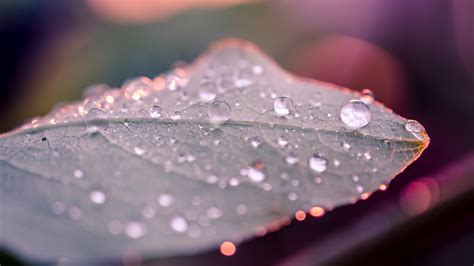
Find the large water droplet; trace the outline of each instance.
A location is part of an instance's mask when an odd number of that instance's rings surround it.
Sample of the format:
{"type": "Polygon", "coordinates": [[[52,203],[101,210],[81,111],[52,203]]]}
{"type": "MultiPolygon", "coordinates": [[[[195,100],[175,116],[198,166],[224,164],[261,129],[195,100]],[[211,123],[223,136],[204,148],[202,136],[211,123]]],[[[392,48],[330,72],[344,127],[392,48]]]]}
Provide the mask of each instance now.
{"type": "Polygon", "coordinates": [[[287,159],[285,159],[288,164],[292,165],[296,164],[299,160],[299,159],[295,154],[291,153],[285,158],[287,159]]]}
{"type": "Polygon", "coordinates": [[[280,135],[278,139],[278,144],[283,147],[287,145],[289,141],[289,135],[285,133],[281,135],[280,135]]]}
{"type": "Polygon", "coordinates": [[[99,129],[106,129],[108,125],[108,120],[107,122],[108,114],[104,109],[98,108],[92,108],[92,109],[88,111],[85,118],[85,122],[89,132],[94,132],[98,130],[99,129]]]}
{"type": "Polygon", "coordinates": [[[214,101],[209,105],[208,110],[208,115],[210,120],[216,123],[223,123],[230,119],[231,113],[231,108],[228,103],[227,103],[223,101],[214,101]]]}
{"type": "Polygon", "coordinates": [[[199,97],[202,102],[209,102],[213,101],[216,97],[217,93],[217,89],[212,83],[206,82],[201,85],[199,91],[199,97]]]}
{"type": "Polygon", "coordinates": [[[309,160],[309,167],[314,171],[319,173],[324,172],[327,168],[327,159],[317,155],[313,155],[309,160]]]}
{"type": "Polygon", "coordinates": [[[367,125],[371,120],[371,113],[370,109],[367,104],[361,101],[354,100],[343,106],[340,113],[340,117],[346,126],[352,129],[358,129],[363,127],[367,125]]]}
{"type": "Polygon", "coordinates": [[[178,216],[171,218],[170,224],[171,228],[175,231],[179,233],[183,233],[186,232],[188,228],[188,224],[186,220],[182,217],[178,216]]]}
{"type": "Polygon", "coordinates": [[[408,120],[404,126],[406,130],[412,133],[421,133],[424,129],[424,128],[418,121],[414,120],[408,120]]]}
{"type": "Polygon", "coordinates": [[[156,105],[155,105],[151,107],[150,106],[149,113],[152,118],[157,118],[161,117],[162,113],[162,108],[160,106],[156,105]]]}
{"type": "Polygon", "coordinates": [[[246,175],[251,181],[256,182],[263,182],[261,181],[265,180],[266,176],[264,172],[264,164],[261,162],[258,161],[256,162],[251,163],[250,167],[247,168],[242,171],[244,175],[246,175]]]}
{"type": "Polygon", "coordinates": [[[290,114],[291,109],[293,105],[293,103],[291,99],[287,97],[278,97],[274,102],[274,110],[278,115],[282,116],[290,114]]]}
{"type": "Polygon", "coordinates": [[[103,191],[97,190],[93,190],[95,191],[90,192],[89,197],[92,202],[96,204],[101,205],[105,203],[107,198],[105,193],[103,191]]]}

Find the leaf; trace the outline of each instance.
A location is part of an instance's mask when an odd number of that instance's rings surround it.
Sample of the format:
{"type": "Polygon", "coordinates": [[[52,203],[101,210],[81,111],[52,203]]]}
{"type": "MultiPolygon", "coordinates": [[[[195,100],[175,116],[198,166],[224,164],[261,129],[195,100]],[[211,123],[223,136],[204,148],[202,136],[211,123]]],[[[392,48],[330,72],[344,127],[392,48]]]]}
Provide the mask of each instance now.
{"type": "Polygon", "coordinates": [[[97,85],[83,101],[59,107],[46,117],[38,118],[0,138],[0,161],[2,245],[34,260],[45,261],[67,258],[74,261],[115,259],[132,250],[147,258],[190,254],[216,247],[224,241],[240,242],[251,237],[264,234],[289,223],[296,211],[304,210],[317,217],[338,206],[365,199],[373,192],[386,184],[419,156],[430,141],[420,123],[402,118],[365,95],[329,84],[298,78],[283,71],[251,44],[243,41],[223,41],[191,65],[152,79],[141,77],[125,83],[121,89],[106,90],[97,85]]]}

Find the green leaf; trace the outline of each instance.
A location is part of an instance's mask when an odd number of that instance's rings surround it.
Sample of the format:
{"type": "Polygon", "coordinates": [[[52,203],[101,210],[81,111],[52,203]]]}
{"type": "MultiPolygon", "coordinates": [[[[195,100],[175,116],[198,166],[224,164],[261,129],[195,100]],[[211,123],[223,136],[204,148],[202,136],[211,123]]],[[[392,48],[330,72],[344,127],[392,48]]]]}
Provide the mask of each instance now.
{"type": "Polygon", "coordinates": [[[120,258],[124,252],[136,251],[146,258],[164,257],[196,253],[215,248],[224,241],[237,243],[288,224],[297,210],[313,210],[313,216],[366,197],[384,185],[417,158],[430,142],[420,123],[398,116],[369,96],[321,82],[302,79],[286,73],[251,44],[236,40],[229,40],[216,45],[193,64],[152,79],[141,77],[125,83],[122,88],[105,90],[99,86],[89,92],[83,101],[59,107],[46,117],[39,118],[0,138],[1,227],[0,244],[34,260],[53,261],[59,258],[82,261],[120,258]]]}

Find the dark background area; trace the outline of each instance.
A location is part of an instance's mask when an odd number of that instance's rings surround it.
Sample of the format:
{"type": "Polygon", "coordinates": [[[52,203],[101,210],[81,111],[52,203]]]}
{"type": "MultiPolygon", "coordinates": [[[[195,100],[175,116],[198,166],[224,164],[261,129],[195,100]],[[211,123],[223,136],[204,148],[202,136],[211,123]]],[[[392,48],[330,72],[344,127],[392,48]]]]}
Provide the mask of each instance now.
{"type": "MultiPolygon", "coordinates": [[[[421,158],[395,179],[386,191],[376,193],[367,200],[351,206],[340,207],[321,218],[310,218],[259,238],[242,243],[232,258],[223,257],[216,251],[186,257],[162,259],[151,263],[178,265],[189,263],[195,264],[262,265],[272,264],[301,265],[323,264],[414,265],[472,265],[474,261],[474,141],[474,0],[445,1],[374,1],[370,0],[350,1],[273,1],[238,4],[228,2],[214,8],[212,1],[186,6],[175,12],[173,1],[135,1],[136,6],[148,2],[148,9],[158,10],[154,14],[140,15],[145,10],[138,8],[119,9],[105,1],[50,1],[1,1],[0,9],[0,132],[7,132],[33,117],[45,115],[59,102],[78,100],[86,87],[98,82],[118,86],[128,78],[141,75],[150,77],[169,70],[176,61],[190,62],[216,40],[228,37],[239,37],[254,42],[286,69],[298,75],[314,78],[359,90],[369,88],[374,91],[377,99],[403,116],[416,119],[424,125],[431,138],[431,144],[421,158]]],[[[5,250],[0,258],[8,263],[29,261],[5,250]]]]}

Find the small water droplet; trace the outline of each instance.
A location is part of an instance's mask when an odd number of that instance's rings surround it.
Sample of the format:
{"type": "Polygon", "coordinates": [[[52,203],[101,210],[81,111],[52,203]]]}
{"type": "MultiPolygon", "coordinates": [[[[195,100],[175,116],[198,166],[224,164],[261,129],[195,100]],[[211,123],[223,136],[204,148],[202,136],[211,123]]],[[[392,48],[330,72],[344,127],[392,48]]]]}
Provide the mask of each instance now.
{"type": "Polygon", "coordinates": [[[133,239],[137,239],[144,236],[146,232],[146,228],[144,224],[142,222],[134,221],[130,221],[132,222],[128,222],[125,228],[125,232],[127,236],[133,239]]]}
{"type": "Polygon", "coordinates": [[[134,146],[134,150],[137,155],[141,155],[145,154],[146,150],[140,147],[136,146],[135,148],[134,146]]]}
{"type": "Polygon", "coordinates": [[[155,207],[152,205],[149,204],[144,207],[143,207],[142,211],[142,215],[146,218],[150,218],[154,217],[156,213],[156,211],[155,207]]]}
{"type": "Polygon", "coordinates": [[[314,181],[316,184],[321,184],[322,180],[322,178],[318,177],[316,177],[315,176],[314,181]]]}
{"type": "Polygon", "coordinates": [[[101,205],[105,203],[107,198],[105,193],[103,191],[97,190],[95,190],[91,192],[90,191],[89,198],[94,204],[101,205]]]}
{"type": "Polygon", "coordinates": [[[251,163],[250,167],[243,169],[243,171],[242,171],[251,181],[256,182],[263,182],[261,181],[265,180],[266,176],[264,172],[264,164],[261,162],[257,161],[252,163],[251,163]]]}
{"type": "Polygon", "coordinates": [[[367,151],[367,152],[364,153],[364,157],[368,160],[370,160],[372,158],[371,153],[367,151]]]}
{"type": "Polygon", "coordinates": [[[283,147],[284,146],[286,146],[288,144],[289,140],[289,135],[287,134],[283,134],[279,136],[278,140],[278,144],[283,147]]]}
{"type": "Polygon", "coordinates": [[[171,218],[170,224],[171,228],[175,231],[179,233],[183,233],[187,231],[188,227],[188,222],[182,217],[178,216],[171,218]]]}
{"type": "Polygon", "coordinates": [[[217,88],[212,83],[206,82],[201,85],[199,91],[199,97],[202,102],[209,102],[213,101],[216,98],[217,94],[217,88]]]}
{"type": "Polygon", "coordinates": [[[341,162],[339,160],[335,159],[333,162],[334,166],[336,167],[340,166],[341,162]]]}
{"type": "Polygon", "coordinates": [[[287,97],[279,97],[275,99],[274,104],[274,110],[278,115],[283,116],[290,114],[291,108],[292,110],[293,103],[291,99],[287,97]]]}
{"type": "Polygon", "coordinates": [[[165,193],[160,195],[159,195],[157,199],[160,206],[167,207],[174,203],[174,197],[170,194],[165,193]]]}
{"type": "Polygon", "coordinates": [[[369,107],[365,103],[361,101],[354,100],[343,106],[340,113],[340,117],[346,126],[352,129],[359,129],[367,125],[371,120],[372,115],[369,107]]]}
{"type": "Polygon", "coordinates": [[[357,185],[356,188],[357,192],[362,193],[363,191],[363,187],[359,185],[357,185]]]}
{"type": "Polygon", "coordinates": [[[375,94],[369,89],[363,89],[361,93],[362,94],[360,98],[361,101],[367,104],[369,104],[373,103],[375,98],[375,94]]]}
{"type": "Polygon", "coordinates": [[[352,179],[354,182],[358,182],[359,181],[359,177],[357,175],[353,175],[352,178],[352,179]]]}
{"type": "Polygon", "coordinates": [[[291,153],[285,158],[287,159],[285,159],[288,164],[292,165],[296,164],[299,160],[299,159],[295,154],[291,153]]]}
{"type": "Polygon", "coordinates": [[[288,195],[288,199],[291,201],[293,201],[297,200],[298,197],[296,193],[294,192],[290,192],[288,195]]]}
{"type": "Polygon", "coordinates": [[[223,213],[219,208],[215,207],[209,207],[206,212],[208,217],[211,219],[217,219],[221,217],[222,217],[223,213]]]}
{"type": "Polygon", "coordinates": [[[223,123],[230,119],[231,113],[231,108],[228,103],[227,103],[223,101],[214,101],[209,104],[208,110],[208,114],[209,118],[212,122],[219,123],[223,123]]]}
{"type": "Polygon", "coordinates": [[[263,72],[263,67],[259,65],[256,65],[252,66],[252,73],[256,75],[261,75],[263,72]]]}
{"type": "Polygon", "coordinates": [[[342,145],[343,149],[347,151],[348,150],[352,147],[351,146],[349,143],[343,142],[342,145]]]}
{"type": "Polygon", "coordinates": [[[78,169],[74,170],[74,173],[73,173],[76,178],[82,178],[84,176],[84,172],[80,169],[78,169]]]}
{"type": "Polygon", "coordinates": [[[150,106],[149,113],[152,118],[160,118],[162,114],[162,108],[160,106],[156,105],[155,105],[151,107],[150,106]]]}
{"type": "Polygon", "coordinates": [[[256,136],[249,138],[249,140],[251,144],[252,147],[256,149],[257,148],[262,144],[262,139],[260,137],[256,136]]]}
{"type": "Polygon", "coordinates": [[[408,120],[404,126],[407,131],[413,133],[421,133],[424,129],[424,128],[418,121],[414,120],[408,120]]]}
{"type": "Polygon", "coordinates": [[[58,201],[54,202],[51,206],[51,208],[54,213],[58,215],[63,214],[66,209],[65,205],[64,204],[64,203],[58,201]]]}
{"type": "Polygon", "coordinates": [[[314,171],[319,173],[324,172],[327,168],[327,159],[317,155],[313,155],[309,160],[309,167],[314,171]]]}
{"type": "Polygon", "coordinates": [[[242,215],[246,214],[247,212],[247,206],[243,204],[239,204],[236,208],[236,210],[237,214],[242,215]]]}
{"type": "Polygon", "coordinates": [[[172,120],[178,120],[182,118],[182,113],[178,111],[174,111],[176,112],[172,112],[174,113],[170,115],[172,116],[170,116],[172,120]]]}

